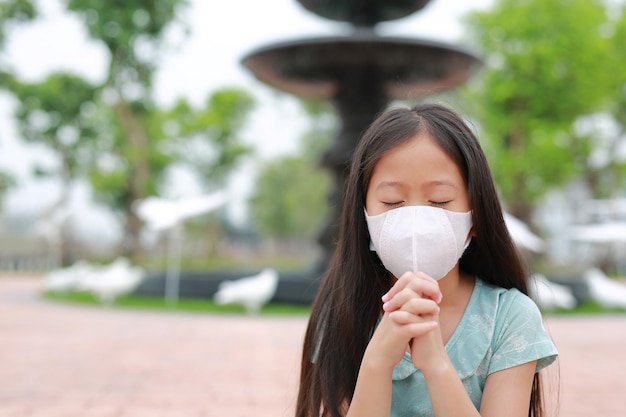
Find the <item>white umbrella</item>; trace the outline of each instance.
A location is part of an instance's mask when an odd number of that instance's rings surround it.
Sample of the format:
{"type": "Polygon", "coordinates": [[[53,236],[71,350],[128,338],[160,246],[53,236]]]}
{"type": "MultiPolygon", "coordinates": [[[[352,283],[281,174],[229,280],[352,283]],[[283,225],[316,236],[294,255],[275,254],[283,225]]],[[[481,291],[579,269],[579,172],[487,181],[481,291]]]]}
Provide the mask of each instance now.
{"type": "Polygon", "coordinates": [[[565,234],[565,237],[571,240],[594,243],[613,243],[626,242],[626,222],[613,221],[611,222],[606,222],[586,225],[570,226],[565,234]]]}
{"type": "Polygon", "coordinates": [[[591,268],[584,272],[584,279],[588,286],[591,299],[595,301],[605,308],[626,308],[626,286],[608,277],[598,268],[591,268]]]}
{"type": "Polygon", "coordinates": [[[532,274],[529,281],[530,285],[529,288],[531,297],[537,304],[541,308],[547,310],[558,308],[571,309],[575,307],[577,303],[576,298],[574,297],[572,289],[564,285],[558,284],[549,280],[544,274],[532,274]]]}
{"type": "Polygon", "coordinates": [[[571,241],[584,243],[606,247],[615,263],[616,270],[620,273],[620,263],[624,258],[624,246],[626,243],[626,221],[611,221],[584,225],[570,226],[564,234],[565,238],[571,241]]]}
{"type": "Polygon", "coordinates": [[[165,299],[175,304],[178,298],[180,275],[180,268],[181,246],[183,235],[182,223],[186,220],[213,211],[226,203],[228,199],[227,195],[223,190],[211,194],[174,200],[154,197],[138,201],[134,208],[138,216],[145,221],[150,229],[158,231],[165,231],[169,234],[168,245],[168,266],[166,276],[165,299]]]}
{"type": "Polygon", "coordinates": [[[513,216],[505,212],[503,214],[506,225],[513,240],[519,247],[535,252],[541,252],[544,247],[544,243],[542,239],[531,231],[525,223],[513,216]]]}
{"type": "Polygon", "coordinates": [[[211,194],[180,199],[169,199],[154,197],[150,197],[140,201],[136,204],[135,209],[138,216],[147,223],[148,227],[154,230],[168,230],[187,219],[203,214],[207,213],[225,204],[227,200],[226,192],[220,191],[215,193],[211,194]]]}

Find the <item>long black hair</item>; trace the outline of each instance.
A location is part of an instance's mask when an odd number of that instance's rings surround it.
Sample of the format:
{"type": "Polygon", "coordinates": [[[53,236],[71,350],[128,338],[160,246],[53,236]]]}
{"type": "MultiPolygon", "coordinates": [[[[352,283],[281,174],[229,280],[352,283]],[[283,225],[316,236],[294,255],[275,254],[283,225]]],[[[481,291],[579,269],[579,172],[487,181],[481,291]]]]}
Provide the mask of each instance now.
{"type": "MultiPolygon", "coordinates": [[[[457,113],[439,104],[420,104],[410,109],[404,108],[388,110],[380,115],[364,133],[354,153],[345,189],[337,246],[314,302],[304,342],[296,417],[342,417],[353,396],[359,369],[366,348],[381,314],[381,298],[390,288],[390,275],[376,254],[369,249],[369,238],[364,212],[366,193],[376,163],[388,151],[423,133],[428,133],[457,164],[466,180],[472,213],[474,237],[460,261],[460,269],[489,283],[505,288],[516,288],[528,295],[527,271],[506,227],[494,181],[485,156],[474,133],[457,113]]],[[[535,374],[529,415],[540,417],[542,413],[539,375],[535,374]]]]}

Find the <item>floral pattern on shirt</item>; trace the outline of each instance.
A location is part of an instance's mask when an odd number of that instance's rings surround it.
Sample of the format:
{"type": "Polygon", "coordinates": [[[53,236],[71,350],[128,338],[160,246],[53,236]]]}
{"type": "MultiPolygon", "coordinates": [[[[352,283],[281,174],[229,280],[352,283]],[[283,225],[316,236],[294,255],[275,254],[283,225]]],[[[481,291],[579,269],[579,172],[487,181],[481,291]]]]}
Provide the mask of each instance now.
{"type": "MultiPolygon", "coordinates": [[[[508,290],[485,283],[477,279],[476,284],[466,310],[455,331],[446,345],[446,349],[468,394],[478,410],[488,374],[532,361],[537,361],[536,372],[552,363],[556,359],[557,350],[544,328],[540,311],[531,299],[516,289],[508,290]]],[[[407,352],[394,369],[393,378],[392,417],[423,416],[433,416],[432,408],[424,378],[420,371],[414,366],[407,352]]]]}

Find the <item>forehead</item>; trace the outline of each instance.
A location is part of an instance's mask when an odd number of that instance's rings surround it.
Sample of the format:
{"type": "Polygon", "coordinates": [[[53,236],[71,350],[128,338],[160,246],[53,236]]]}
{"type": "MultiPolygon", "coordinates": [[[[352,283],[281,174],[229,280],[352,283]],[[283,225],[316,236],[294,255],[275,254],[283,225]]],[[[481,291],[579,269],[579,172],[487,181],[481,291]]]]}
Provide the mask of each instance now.
{"type": "Polygon", "coordinates": [[[447,153],[437,140],[427,133],[422,133],[414,136],[405,142],[391,149],[382,155],[375,165],[372,174],[372,180],[382,176],[430,177],[445,174],[456,179],[465,180],[460,168],[452,156],[447,153]]]}

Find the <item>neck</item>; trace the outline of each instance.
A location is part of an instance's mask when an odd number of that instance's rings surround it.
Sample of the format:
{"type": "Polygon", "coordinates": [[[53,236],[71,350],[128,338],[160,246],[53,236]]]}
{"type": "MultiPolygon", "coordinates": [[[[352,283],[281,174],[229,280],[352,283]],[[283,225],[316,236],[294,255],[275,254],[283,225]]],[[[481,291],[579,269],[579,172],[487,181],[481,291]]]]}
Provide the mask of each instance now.
{"type": "Polygon", "coordinates": [[[449,306],[457,305],[461,301],[466,301],[468,290],[470,293],[473,288],[475,281],[474,277],[468,274],[459,271],[458,266],[457,266],[447,275],[439,281],[439,286],[443,296],[440,306],[442,308],[449,306]]]}

